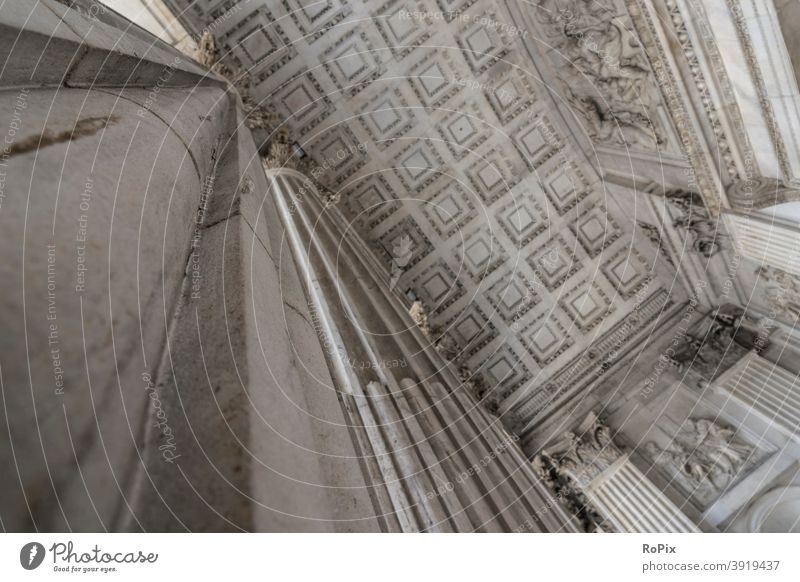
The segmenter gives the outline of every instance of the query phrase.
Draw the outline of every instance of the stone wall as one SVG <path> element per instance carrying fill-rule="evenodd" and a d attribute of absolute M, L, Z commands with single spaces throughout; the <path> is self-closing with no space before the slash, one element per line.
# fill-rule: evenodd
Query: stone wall
<path fill-rule="evenodd" d="M 266 180 L 251 136 L 242 123 L 240 102 L 223 81 L 141 30 L 122 35 L 128 23 L 109 12 L 101 20 L 55 1 L 5 3 L 0 12 L 3 54 L 11 54 L 0 76 L 0 131 L 4 139 L 0 171 L 0 328 L 0 388 L 3 413 L 0 417 L 0 512 L 8 531 L 196 530 L 372 530 L 378 527 L 336 394 L 319 388 L 328 375 L 322 357 L 318 369 L 294 369 L 291 350 L 320 351 L 293 264 L 281 259 L 282 230 L 266 192 Z"/>

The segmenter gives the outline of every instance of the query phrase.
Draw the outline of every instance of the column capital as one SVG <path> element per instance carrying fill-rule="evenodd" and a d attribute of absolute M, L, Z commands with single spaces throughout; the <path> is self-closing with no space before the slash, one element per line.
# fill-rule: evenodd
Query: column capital
<path fill-rule="evenodd" d="M 590 413 L 577 429 L 564 433 L 561 439 L 546 449 L 541 453 L 554 461 L 559 471 L 583 488 L 587 487 L 609 469 L 623 454 L 622 450 L 613 442 L 610 428 L 598 419 L 594 413 Z"/>
<path fill-rule="evenodd" d="M 546 485 L 580 521 L 587 532 L 604 531 L 614 531 L 614 527 L 600 512 L 587 495 L 590 486 L 609 471 L 613 471 L 624 454 L 613 442 L 610 428 L 599 420 L 594 413 L 589 413 L 583 423 L 574 431 L 568 431 L 556 442 L 532 459 L 532 463 Z"/>

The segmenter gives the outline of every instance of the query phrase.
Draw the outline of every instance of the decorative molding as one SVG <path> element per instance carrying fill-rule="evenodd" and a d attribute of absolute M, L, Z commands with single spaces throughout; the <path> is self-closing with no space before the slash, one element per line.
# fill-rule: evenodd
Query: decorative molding
<path fill-rule="evenodd" d="M 554 374 L 540 388 L 521 398 L 509 412 L 513 425 L 523 438 L 533 429 L 537 423 L 560 405 L 564 398 L 571 394 L 579 393 L 604 375 L 622 356 L 628 345 L 634 338 L 668 309 L 671 304 L 668 293 L 663 289 L 659 289 L 639 304 L 637 309 L 627 315 L 593 343 L 591 348 L 583 351 Z"/>
<path fill-rule="evenodd" d="M 719 196 L 717 175 L 710 163 L 703 146 L 704 142 L 694 129 L 694 120 L 690 114 L 691 107 L 684 103 L 679 81 L 670 61 L 670 52 L 661 42 L 656 25 L 652 17 L 649 6 L 642 0 L 624 0 L 635 29 L 647 55 L 666 107 L 680 140 L 683 152 L 691 166 L 696 186 L 711 216 L 716 218 L 722 207 L 722 200 Z"/>
<path fill-rule="evenodd" d="M 290 142 L 288 130 L 284 125 L 274 133 L 270 142 L 268 152 L 262 158 L 262 162 L 265 169 L 272 169 L 287 168 L 303 172 L 307 171 L 308 167 L 308 161 L 304 158 L 299 158 L 292 142 Z"/>
<path fill-rule="evenodd" d="M 286 12 L 303 35 L 305 40 L 309 43 L 313 43 L 317 41 L 330 30 L 340 23 L 351 14 L 352 10 L 347 0 L 330 0 L 326 2 L 317 2 L 305 7 L 299 0 L 280 0 Z"/>
<path fill-rule="evenodd" d="M 579 486 L 584 489 L 610 469 L 615 462 L 622 456 L 622 452 L 613 442 L 610 428 L 598 420 L 594 414 L 590 413 L 576 432 L 567 432 L 556 442 L 547 446 L 546 450 L 541 453 L 554 460 L 559 472 L 566 475 Z"/>
<path fill-rule="evenodd" d="M 270 133 L 268 152 L 261 158 L 265 169 L 287 168 L 305 172 L 308 168 L 308 160 L 298 156 L 294 143 L 290 141 L 288 128 L 280 123 L 279 115 L 263 101 L 256 102 L 251 94 L 252 80 L 249 74 L 245 72 L 234 73 L 222 59 L 222 54 L 215 36 L 207 29 L 202 35 L 194 58 L 200 63 L 227 80 L 230 88 L 238 93 L 242 101 L 246 126 L 251 130 L 263 130 Z M 323 199 L 330 203 L 338 202 L 338 197 L 329 194 L 323 194 Z M 325 189 L 318 186 L 321 192 L 326 193 Z"/>
<path fill-rule="evenodd" d="M 710 93 L 710 87 L 700 64 L 697 47 L 693 45 L 685 20 L 677 0 L 665 0 L 664 4 L 668 12 L 669 20 L 673 24 L 674 37 L 679 42 L 682 54 L 685 59 L 706 115 L 705 119 L 713 133 L 716 145 L 731 180 L 739 180 L 739 173 L 730 143 L 720 118 L 720 113 Z M 721 63 L 721 55 L 710 31 L 706 19 L 696 15 L 693 24 L 700 29 L 704 52 L 707 60 L 713 63 Z M 726 102 L 733 102 L 735 98 L 731 82 L 724 68 L 715 66 L 713 73 L 717 80 Z M 745 132 L 743 120 L 738 110 L 726 110 L 726 115 L 738 134 L 744 136 Z M 746 139 L 737 144 L 745 157 L 753 151 Z M 693 1 L 692 6 L 698 7 Z"/>
<path fill-rule="evenodd" d="M 195 56 L 195 60 L 226 79 L 231 87 L 238 93 L 242 101 L 245 117 L 245 123 L 249 129 L 274 130 L 279 124 L 279 117 L 269 105 L 262 100 L 257 102 L 251 95 L 252 80 L 249 74 L 243 71 L 233 72 L 222 60 L 222 54 L 215 36 L 207 29 L 201 36 Z"/>
<path fill-rule="evenodd" d="M 671 255 L 669 248 L 662 231 L 662 227 L 640 221 L 636 221 L 637 225 L 643 233 L 653 244 L 657 248 L 659 257 L 663 257 L 667 262 L 675 268 L 675 263 Z"/>
<path fill-rule="evenodd" d="M 725 0 L 731 12 L 741 46 L 745 54 L 746 61 L 758 94 L 759 105 L 765 120 L 767 128 L 784 176 L 792 176 L 793 174 L 787 155 L 786 148 L 777 123 L 770 99 L 767 93 L 764 78 L 759 65 L 739 0 Z"/>

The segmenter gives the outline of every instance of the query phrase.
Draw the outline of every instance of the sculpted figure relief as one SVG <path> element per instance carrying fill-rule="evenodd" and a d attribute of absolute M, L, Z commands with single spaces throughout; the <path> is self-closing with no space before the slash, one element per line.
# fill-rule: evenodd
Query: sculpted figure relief
<path fill-rule="evenodd" d="M 770 328 L 761 321 L 749 316 L 741 306 L 730 304 L 724 304 L 706 314 L 704 318 L 694 324 L 675 346 L 669 358 L 672 364 L 683 372 L 692 372 L 684 375 L 684 380 L 699 382 L 698 387 L 714 380 L 751 351 L 759 353 L 770 345 Z"/>
<path fill-rule="evenodd" d="M 680 431 L 666 448 L 662 448 L 652 441 L 645 444 L 645 451 L 655 463 L 665 468 L 672 478 L 685 487 L 701 504 L 706 505 L 724 491 L 726 487 L 733 483 L 744 469 L 755 461 L 756 448 L 736 436 L 736 432 L 731 428 L 707 419 L 694 419 L 690 418 L 685 421 Z"/>
<path fill-rule="evenodd" d="M 558 66 L 562 66 L 565 59 L 570 65 L 574 74 L 563 86 L 565 97 L 579 116 L 590 136 L 600 142 L 617 145 L 638 145 L 652 150 L 666 142 L 663 130 L 657 118 L 655 89 L 646 57 L 636 38 L 624 9 L 591 0 L 540 0 L 534 13 L 550 43 L 560 53 Z"/>
<path fill-rule="evenodd" d="M 669 189 L 664 192 L 665 199 L 682 213 L 673 222 L 673 226 L 682 229 L 691 235 L 693 240 L 692 249 L 708 259 L 722 249 L 721 240 L 724 236 L 717 220 L 712 219 L 700 195 L 691 191 L 679 189 Z"/>
<path fill-rule="evenodd" d="M 800 319 L 800 280 L 795 276 L 778 268 L 767 266 L 760 266 L 755 272 L 765 283 L 767 305 L 775 311 L 776 316 L 793 325 Z"/>

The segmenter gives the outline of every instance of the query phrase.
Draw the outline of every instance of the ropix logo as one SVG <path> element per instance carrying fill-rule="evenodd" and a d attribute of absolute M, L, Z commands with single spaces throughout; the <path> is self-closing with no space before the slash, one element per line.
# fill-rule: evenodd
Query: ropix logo
<path fill-rule="evenodd" d="M 23 546 L 20 552 L 20 562 L 23 568 L 27 570 L 33 570 L 40 566 L 44 559 L 46 552 L 44 546 L 37 542 L 29 542 Z"/>

